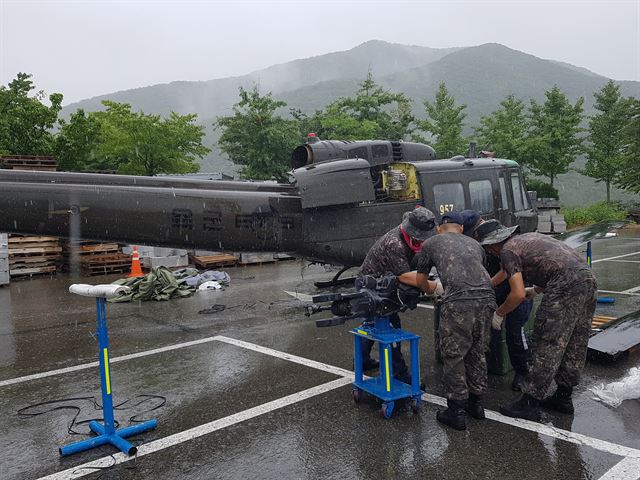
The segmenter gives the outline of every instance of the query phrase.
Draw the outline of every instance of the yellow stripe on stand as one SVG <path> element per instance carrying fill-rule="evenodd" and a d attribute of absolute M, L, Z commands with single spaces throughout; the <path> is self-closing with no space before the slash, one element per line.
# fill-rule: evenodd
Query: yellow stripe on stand
<path fill-rule="evenodd" d="M 108 356 L 108 352 L 107 348 L 104 348 L 103 350 L 105 377 L 107 394 L 110 395 L 111 393 L 110 380 L 109 365 Z"/>
<path fill-rule="evenodd" d="M 389 393 L 391 389 L 390 386 L 390 380 L 389 363 L 389 359 L 388 348 L 384 348 L 385 354 L 385 361 L 386 385 L 386 389 Z"/>

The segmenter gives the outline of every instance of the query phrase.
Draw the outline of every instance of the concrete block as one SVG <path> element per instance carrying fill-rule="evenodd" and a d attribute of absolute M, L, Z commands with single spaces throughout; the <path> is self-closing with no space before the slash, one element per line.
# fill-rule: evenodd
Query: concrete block
<path fill-rule="evenodd" d="M 556 233 L 561 233 L 566 232 L 566 222 L 558 220 L 552 222 L 553 226 L 553 232 Z"/>
<path fill-rule="evenodd" d="M 8 271 L 0 271 L 0 285 L 6 285 L 10 283 L 10 275 Z"/>
<path fill-rule="evenodd" d="M 174 255 L 170 256 L 165 256 L 159 257 L 149 256 L 141 257 L 141 263 L 144 268 L 149 270 L 155 267 L 162 266 L 169 268 L 174 267 L 183 267 L 188 265 L 188 257 L 185 255 Z"/>
<path fill-rule="evenodd" d="M 539 221 L 538 224 L 537 231 L 541 233 L 551 233 L 552 229 L 552 225 L 550 221 Z"/>
<path fill-rule="evenodd" d="M 154 252 L 155 247 L 149 246 L 140 245 L 136 245 L 138 253 L 140 257 L 147 256 L 155 256 Z M 127 245 L 122 248 L 122 252 L 128 254 L 132 254 L 134 245 Z"/>
<path fill-rule="evenodd" d="M 245 264 L 257 263 L 272 262 L 274 261 L 274 252 L 241 252 L 239 255 L 239 262 Z"/>

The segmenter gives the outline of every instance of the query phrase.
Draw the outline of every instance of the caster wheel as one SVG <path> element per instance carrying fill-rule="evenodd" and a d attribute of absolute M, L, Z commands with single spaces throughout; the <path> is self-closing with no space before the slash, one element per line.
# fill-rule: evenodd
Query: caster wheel
<path fill-rule="evenodd" d="M 353 388 L 352 391 L 352 396 L 355 403 L 358 404 L 362 399 L 362 390 L 358 388 Z"/>
<path fill-rule="evenodd" d="M 388 402 L 383 402 L 380 411 L 380 413 L 384 419 L 389 419 L 392 417 L 394 408 L 394 403 L 395 402 L 392 401 Z"/>
<path fill-rule="evenodd" d="M 411 408 L 414 414 L 415 414 L 419 413 L 421 409 L 422 401 L 420 398 L 413 398 L 411 401 Z"/>

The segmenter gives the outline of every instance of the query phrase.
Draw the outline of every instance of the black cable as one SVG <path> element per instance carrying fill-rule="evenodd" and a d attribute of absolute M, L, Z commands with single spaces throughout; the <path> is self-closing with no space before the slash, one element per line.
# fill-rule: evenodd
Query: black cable
<path fill-rule="evenodd" d="M 24 407 L 17 411 L 17 415 L 23 417 L 34 417 L 55 411 L 62 410 L 75 410 L 76 412 L 68 426 L 68 433 L 72 435 L 82 435 L 89 436 L 93 432 L 78 432 L 74 430 L 73 426 L 83 425 L 95 420 L 104 422 L 104 418 L 94 418 L 77 421 L 77 419 L 83 409 L 77 405 L 61 405 L 41 411 L 31 412 L 31 410 L 48 405 L 52 405 L 75 401 L 89 401 L 95 410 L 102 410 L 103 406 L 99 404 L 94 396 L 87 396 L 85 397 L 72 397 L 41 402 Z M 114 410 L 118 410 L 122 411 L 134 408 L 152 400 L 157 400 L 155 405 L 139 413 L 132 415 L 129 419 L 130 422 L 142 422 L 146 420 L 137 419 L 142 415 L 154 411 L 164 406 L 167 401 L 166 397 L 160 395 L 146 394 L 140 394 L 117 404 L 113 406 Z M 105 473 L 116 465 L 116 460 L 113 454 L 108 455 L 113 459 L 113 463 L 105 467 L 81 467 L 73 471 L 77 474 L 82 470 L 102 471 L 96 478 L 96 480 L 100 479 Z M 137 447 L 145 442 L 144 437 L 129 441 Z M 128 470 L 132 470 L 136 468 L 137 455 L 134 457 L 132 466 L 128 466 L 122 467 Z M 116 429 L 120 426 L 119 422 L 114 419 L 114 425 Z M 129 406 L 124 406 L 132 402 L 136 399 L 141 399 Z"/>

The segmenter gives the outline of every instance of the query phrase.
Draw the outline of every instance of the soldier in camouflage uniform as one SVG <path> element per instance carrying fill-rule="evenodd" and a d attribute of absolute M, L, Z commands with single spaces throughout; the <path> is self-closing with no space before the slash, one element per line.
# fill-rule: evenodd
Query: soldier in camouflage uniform
<path fill-rule="evenodd" d="M 435 216 L 431 211 L 423 207 L 418 207 L 412 211 L 404 213 L 402 223 L 388 232 L 376 241 L 367 254 L 355 283 L 356 289 L 362 288 L 361 278 L 365 275 L 381 276 L 391 274 L 401 277 L 412 270 L 411 264 L 416 254 L 420 249 L 424 240 L 435 234 Z M 395 378 L 410 384 L 411 380 L 406 363 L 401 352 L 400 343 L 392 347 L 392 366 Z M 363 350 L 363 370 L 371 370 L 378 367 L 378 362 L 372 359 L 370 355 L 374 341 L 365 341 Z M 390 316 L 390 323 L 396 328 L 401 328 L 400 316 L 396 313 Z"/>
<path fill-rule="evenodd" d="M 505 330 L 505 336 L 510 362 L 515 372 L 512 383 L 512 389 L 520 392 L 527 372 L 527 357 L 528 345 L 524 331 L 524 327 L 528 320 L 533 306 L 533 297 L 535 293 L 532 288 L 525 288 L 529 295 L 518 307 L 505 316 L 504 326 Z M 464 229 L 463 233 L 477 240 L 485 228 L 489 228 L 495 220 L 484 221 L 478 212 L 471 210 L 464 210 L 460 212 L 464 221 Z M 508 296 L 510 289 L 508 282 L 504 282 L 495 286 L 496 302 L 501 305 Z M 488 254 L 485 266 L 491 277 L 500 271 L 500 263 L 498 258 Z M 494 329 L 491 335 L 489 356 L 498 350 L 498 345 L 502 340 L 502 329 Z"/>
<path fill-rule="evenodd" d="M 434 289 L 433 283 L 427 279 L 432 266 L 436 268 L 444 289 L 439 326 L 440 348 L 444 362 L 443 380 L 448 409 L 438 411 L 437 420 L 461 431 L 466 428 L 466 412 L 478 419 L 485 418 L 482 398 L 487 389 L 487 369 L 485 353 L 488 349 L 492 316 L 495 309 L 495 297 L 490 277 L 483 265 L 485 254 L 478 242 L 463 234 L 463 220 L 459 212 L 450 212 L 443 215 L 438 231 L 439 235 L 426 240 L 418 257 L 416 285 L 428 293 L 432 293 Z"/>
<path fill-rule="evenodd" d="M 511 291 L 504 303 L 499 306 L 494 317 L 494 323 L 501 323 L 503 317 L 519 305 L 525 296 L 524 281 L 529 282 L 545 294 L 537 311 L 528 362 L 528 373 L 522 385 L 523 395 L 519 400 L 501 407 L 500 411 L 505 415 L 539 421 L 541 416 L 540 407 L 548 408 L 564 413 L 573 414 L 574 410 L 571 398 L 573 387 L 579 383 L 580 374 L 586 360 L 587 348 L 593 314 L 596 306 L 597 288 L 595 279 L 585 260 L 574 249 L 559 241 L 538 233 L 529 233 L 513 236 L 517 227 L 504 227 L 498 224 L 496 229 L 484 233 L 481 243 L 491 253 L 499 256 L 502 270 L 493 278 L 494 285 L 508 279 Z M 558 383 L 556 392 L 549 398 L 545 397 L 554 380 Z"/>

